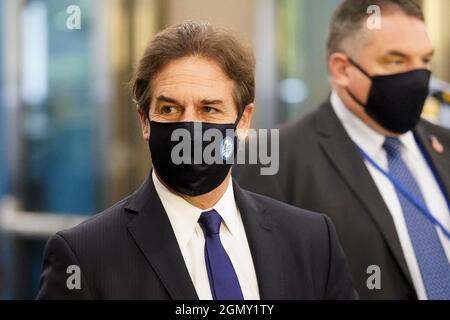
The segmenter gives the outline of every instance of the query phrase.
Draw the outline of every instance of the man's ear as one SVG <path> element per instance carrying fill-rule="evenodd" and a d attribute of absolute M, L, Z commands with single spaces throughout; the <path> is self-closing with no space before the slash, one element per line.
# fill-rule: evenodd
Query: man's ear
<path fill-rule="evenodd" d="M 139 116 L 139 118 L 143 135 L 143 136 L 145 140 L 149 140 L 150 132 L 150 127 L 149 118 L 145 111 L 142 108 L 138 107 L 137 109 Z"/>
<path fill-rule="evenodd" d="M 249 128 L 250 130 L 253 117 L 254 109 L 254 103 L 251 103 L 245 107 L 240 120 L 237 126 L 238 131 L 237 129 L 239 139 L 243 140 L 245 139 L 247 135 L 248 130 Z"/>
<path fill-rule="evenodd" d="M 331 54 L 328 60 L 328 64 L 329 74 L 333 83 L 341 87 L 348 87 L 349 83 L 350 83 L 350 79 L 349 75 L 347 71 L 348 65 L 348 58 L 344 53 L 336 52 Z"/>

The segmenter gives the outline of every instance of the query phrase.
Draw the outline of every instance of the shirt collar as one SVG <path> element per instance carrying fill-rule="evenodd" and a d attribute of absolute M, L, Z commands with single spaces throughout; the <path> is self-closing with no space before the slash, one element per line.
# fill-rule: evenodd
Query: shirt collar
<path fill-rule="evenodd" d="M 227 188 L 224 194 L 212 208 L 204 210 L 194 206 L 178 195 L 170 191 L 159 179 L 154 170 L 152 170 L 152 179 L 157 193 L 167 214 L 180 247 L 185 247 L 188 243 L 194 233 L 200 217 L 201 213 L 214 209 L 220 214 L 226 227 L 234 237 L 238 235 L 238 222 L 239 212 L 235 200 L 231 177 L 230 179 Z"/>
<path fill-rule="evenodd" d="M 355 144 L 364 150 L 367 154 L 373 158 L 376 158 L 380 152 L 384 152 L 382 147 L 385 140 L 385 136 L 377 132 L 367 125 L 346 107 L 334 89 L 329 100 L 331 100 L 331 104 L 337 116 L 340 120 L 346 131 Z M 400 136 L 399 139 L 405 149 L 416 154 L 420 152 L 415 142 L 413 132 L 409 131 L 408 132 Z"/>
<path fill-rule="evenodd" d="M 223 196 L 219 200 L 212 208 L 217 211 L 221 216 L 227 228 L 228 228 L 232 235 L 238 237 L 239 235 L 239 223 L 240 213 L 235 200 L 234 193 L 233 185 L 231 175 L 229 181 L 226 191 Z"/>

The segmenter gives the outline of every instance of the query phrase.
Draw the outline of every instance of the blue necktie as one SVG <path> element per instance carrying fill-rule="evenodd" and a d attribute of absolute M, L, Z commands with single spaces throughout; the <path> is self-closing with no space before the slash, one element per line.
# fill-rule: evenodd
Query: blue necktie
<path fill-rule="evenodd" d="M 397 195 L 399 199 L 409 234 L 420 270 L 427 294 L 429 300 L 445 300 L 450 299 L 450 265 L 433 223 L 427 219 L 423 213 L 405 197 L 402 193 L 397 190 Z M 399 182 L 420 202 L 426 207 L 426 204 L 419 188 L 411 173 L 401 157 L 401 151 L 402 145 L 400 140 L 392 138 L 386 138 L 383 148 L 387 151 L 388 159 L 389 173 Z"/>
<path fill-rule="evenodd" d="M 203 230 L 205 237 L 205 259 L 209 281 L 214 301 L 215 300 L 243 300 L 243 296 L 238 279 L 230 259 L 222 245 L 220 238 L 219 232 L 222 219 L 220 215 L 214 210 L 203 212 L 199 218 L 199 222 Z"/>

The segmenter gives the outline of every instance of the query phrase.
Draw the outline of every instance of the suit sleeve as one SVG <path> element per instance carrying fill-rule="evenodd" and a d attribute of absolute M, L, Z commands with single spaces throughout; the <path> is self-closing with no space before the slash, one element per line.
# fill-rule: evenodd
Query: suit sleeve
<path fill-rule="evenodd" d="M 352 279 L 344 253 L 337 236 L 337 234 L 334 226 L 329 217 L 325 216 L 324 217 L 328 230 L 329 248 L 329 262 L 328 277 L 326 289 L 325 299 L 330 300 L 352 300 L 359 299 L 359 296 L 353 286 Z"/>
<path fill-rule="evenodd" d="M 92 299 L 80 265 L 74 253 L 65 238 L 59 234 L 54 234 L 47 243 L 44 253 L 43 267 L 40 279 L 40 290 L 37 297 L 38 300 L 69 299 Z"/>

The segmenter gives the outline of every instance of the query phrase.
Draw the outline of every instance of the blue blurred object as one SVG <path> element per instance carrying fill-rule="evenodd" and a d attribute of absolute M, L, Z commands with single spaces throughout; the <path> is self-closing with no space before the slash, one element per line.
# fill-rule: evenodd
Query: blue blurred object
<path fill-rule="evenodd" d="M 6 114 L 4 110 L 5 106 L 5 97 L 4 74 L 4 67 L 3 46 L 2 35 L 0 32 L 0 197 L 6 193 L 7 187 L 7 180 L 6 173 L 7 175 L 6 164 L 6 158 L 5 160 L 6 152 L 6 127 L 5 114 Z M 0 1 L 0 17 L 3 13 L 3 1 Z"/>
<path fill-rule="evenodd" d="M 97 211 L 100 201 L 97 187 L 100 173 L 97 167 L 98 143 L 96 125 L 100 116 L 92 83 L 95 79 L 93 52 L 98 49 L 92 40 L 91 13 L 93 6 L 90 0 L 30 0 L 18 3 L 8 2 L 8 13 L 4 1 L 0 0 L 0 19 L 12 14 L 20 30 L 15 30 L 18 41 L 7 48 L 5 46 L 5 35 L 12 30 L 1 30 L 0 39 L 0 197 L 11 193 L 20 205 L 20 209 L 38 215 L 44 213 L 73 214 L 91 214 Z M 27 236 L 12 233 L 0 234 L 0 298 L 33 299 L 37 293 L 42 262 L 41 258 L 46 240 L 44 236 Z M 80 6 L 83 17 L 82 29 L 70 31 L 66 25 L 67 14 L 66 9 L 72 5 Z M 7 84 L 18 88 L 12 92 L 19 95 L 13 99 L 9 96 L 8 101 L 11 105 L 5 106 L 5 88 L 4 69 L 7 65 L 20 72 L 15 76 Z M 16 58 L 11 60 L 11 54 L 4 55 L 6 49 L 17 53 Z M 4 24 L 11 29 L 16 25 Z M 20 116 L 11 117 L 13 113 Z M 14 152 L 15 157 L 9 156 Z"/>
<path fill-rule="evenodd" d="M 8 191 L 7 185 L 8 185 L 6 154 L 6 136 L 5 105 L 5 97 L 4 74 L 4 63 L 2 31 L 0 31 L 0 200 Z M 6 284 L 7 272 L 6 266 L 7 252 L 5 242 L 6 240 L 0 228 L 0 299 L 6 299 L 8 295 Z M 3 0 L 0 0 L 0 16 L 3 14 L 4 4 Z"/>
<path fill-rule="evenodd" d="M 34 23 L 23 23 L 24 45 L 22 52 L 23 65 L 22 78 L 27 87 L 22 89 L 24 108 L 22 121 L 24 150 L 27 152 L 23 159 L 23 178 L 25 191 L 21 200 L 26 210 L 64 213 L 94 213 L 97 208 L 95 162 L 96 150 L 95 125 L 98 114 L 92 98 L 92 72 L 91 46 L 89 16 L 91 3 L 87 1 L 34 0 L 28 2 L 25 9 L 27 20 Z M 68 30 L 65 26 L 65 8 L 74 4 L 81 7 L 84 19 L 83 27 L 79 30 Z M 46 77 L 41 79 L 36 78 L 34 70 L 42 70 Z M 32 48 L 26 48 L 26 42 L 36 45 Z"/>

